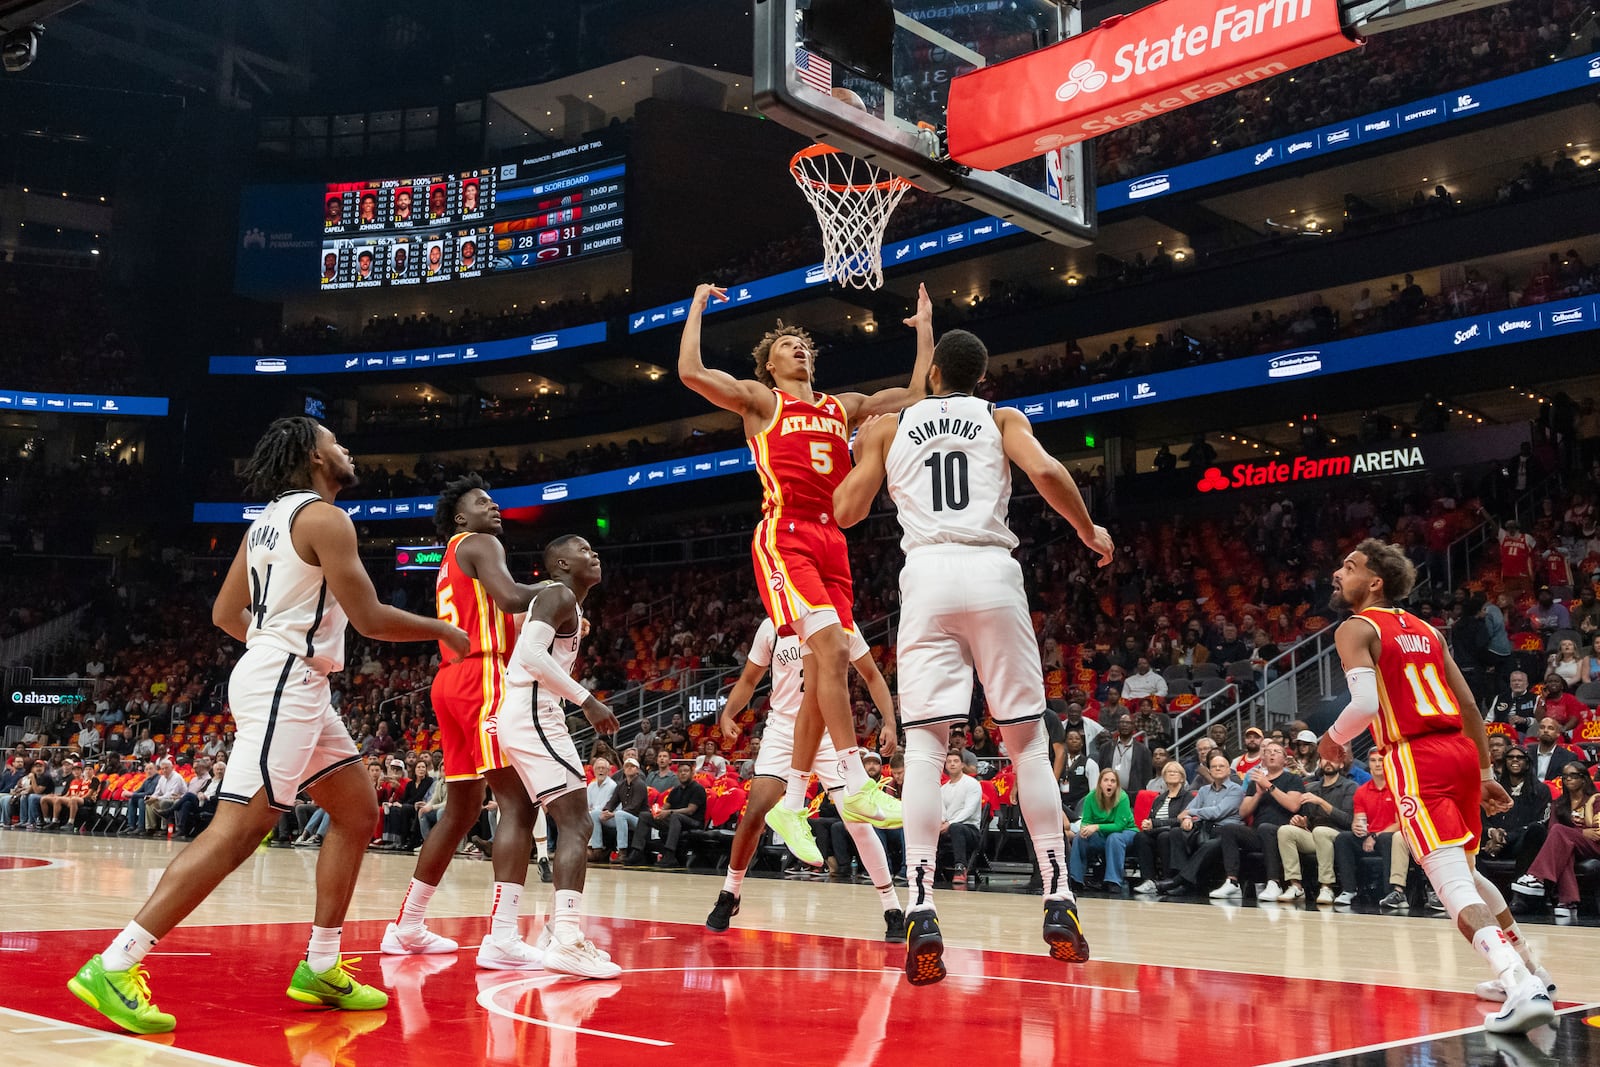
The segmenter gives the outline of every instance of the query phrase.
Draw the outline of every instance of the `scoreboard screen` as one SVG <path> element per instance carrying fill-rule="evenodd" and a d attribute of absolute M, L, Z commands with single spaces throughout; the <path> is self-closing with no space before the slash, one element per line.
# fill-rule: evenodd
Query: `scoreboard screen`
<path fill-rule="evenodd" d="M 594 143 L 458 173 L 327 184 L 322 192 L 323 235 L 319 251 L 320 289 L 330 290 L 427 284 L 479 277 L 490 272 L 523 270 L 624 248 L 625 159 L 616 148 Z"/>

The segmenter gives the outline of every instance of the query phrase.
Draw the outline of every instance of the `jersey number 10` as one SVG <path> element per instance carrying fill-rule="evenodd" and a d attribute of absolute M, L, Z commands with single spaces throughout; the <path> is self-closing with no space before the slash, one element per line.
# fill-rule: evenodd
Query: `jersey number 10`
<path fill-rule="evenodd" d="M 950 510 L 962 510 L 967 507 L 970 499 L 968 479 L 968 458 L 965 452 L 954 451 L 946 453 L 933 452 L 923 464 L 931 470 L 932 511 L 937 512 L 944 511 L 947 505 Z"/>

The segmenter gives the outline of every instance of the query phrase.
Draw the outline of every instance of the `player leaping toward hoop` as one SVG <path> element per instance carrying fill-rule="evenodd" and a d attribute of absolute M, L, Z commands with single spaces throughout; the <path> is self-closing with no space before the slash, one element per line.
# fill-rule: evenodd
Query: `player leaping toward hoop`
<path fill-rule="evenodd" d="M 1392 604 L 1410 594 L 1416 570 L 1398 547 L 1370 538 L 1360 543 L 1333 574 L 1332 607 L 1355 612 L 1336 631 L 1336 643 L 1348 682 L 1350 702 L 1319 744 L 1324 759 L 1344 759 L 1343 746 L 1368 727 L 1383 755 L 1386 783 L 1396 800 L 1402 834 L 1461 933 L 1485 959 L 1497 977 L 1478 986 L 1480 998 L 1505 1001 L 1501 1010 L 1485 1015 L 1484 1029 L 1498 1033 L 1522 1033 L 1552 1021 L 1554 984 L 1519 929 L 1499 889 L 1474 868 L 1481 834 L 1480 806 L 1495 814 L 1511 808 L 1511 797 L 1493 777 L 1485 727 L 1473 695 L 1437 629 Z"/>
<path fill-rule="evenodd" d="M 813 391 L 815 348 L 806 330 L 780 323 L 754 348 L 755 379 L 741 379 L 703 365 L 700 340 L 703 314 L 710 299 L 726 300 L 726 290 L 702 283 L 691 302 L 680 345 L 679 373 L 683 383 L 715 404 L 741 416 L 763 486 L 763 517 L 757 526 L 751 547 L 757 586 L 779 634 L 794 632 L 813 658 L 795 728 L 793 760 L 783 801 L 768 813 L 767 823 L 802 861 L 818 866 L 822 861 L 803 812 L 805 788 L 825 726 L 838 754 L 838 770 L 848 792 L 839 806 L 844 819 L 888 827 L 899 825 L 899 803 L 878 791 L 869 790 L 854 732 L 847 682 L 849 655 L 848 632 L 853 630 L 853 591 L 845 537 L 832 517 L 834 489 L 850 470 L 849 427 L 852 420 L 900 410 L 921 398 L 933 353 L 932 304 L 924 286 L 919 288 L 917 312 L 904 322 L 916 330 L 919 348 L 909 385 L 866 394 L 852 392 L 830 395 Z"/>
<path fill-rule="evenodd" d="M 897 653 L 906 764 L 903 794 L 907 877 L 911 881 L 905 973 L 915 986 L 944 979 L 943 943 L 931 893 L 941 817 L 939 783 L 952 723 L 967 720 L 975 670 L 1015 768 L 1017 795 L 1043 877 L 1044 937 L 1054 958 L 1080 963 L 1090 957 L 1068 881 L 1059 796 L 1042 715 L 1048 714 L 1038 644 L 1029 613 L 1021 568 L 1011 554 L 1019 542 L 1007 525 L 1012 462 L 1024 471 L 1052 509 L 1068 520 L 1103 566 L 1111 561 L 1114 546 L 1106 529 L 1094 524 L 1070 473 L 1040 446 L 1026 417 L 969 395 L 985 375 L 989 353 L 977 336 L 955 329 L 938 340 L 925 397 L 893 418 L 872 420 L 856 439 L 857 466 L 833 494 L 838 523 L 848 527 L 864 520 L 884 480 L 897 507 L 906 562 L 900 574 L 901 616 Z"/>
<path fill-rule="evenodd" d="M 802 647 L 794 635 L 779 637 L 770 618 L 761 623 L 751 644 L 743 672 L 730 693 L 719 723 L 725 741 L 739 736 L 737 716 L 748 705 L 757 684 L 770 666 L 772 679 L 770 706 L 750 793 L 731 847 L 725 883 L 705 924 L 713 931 L 724 932 L 739 910 L 742 882 L 766 825 L 765 816 L 780 799 L 786 786 L 797 714 L 802 700 Z M 843 822 L 883 903 L 887 942 L 899 942 L 905 938 L 905 915 L 893 883 L 885 848 L 873 827 L 862 821 L 847 820 Z M 887 682 L 878 669 L 862 636 L 850 633 L 850 662 L 862 677 L 883 720 L 887 754 L 892 754 L 896 714 Z M 822 737 L 816 760 L 816 773 L 837 804 L 841 801 L 846 785 L 837 772 L 838 759 L 830 738 Z M 869 789 L 879 785 L 869 780 Z"/>

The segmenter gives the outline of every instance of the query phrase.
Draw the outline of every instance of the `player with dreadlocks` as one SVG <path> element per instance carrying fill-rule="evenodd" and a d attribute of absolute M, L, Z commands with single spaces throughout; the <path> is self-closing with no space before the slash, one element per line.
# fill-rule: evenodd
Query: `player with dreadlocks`
<path fill-rule="evenodd" d="M 70 991 L 122 1028 L 140 1034 L 171 1032 L 176 1020 L 153 1005 L 143 957 L 253 853 L 300 791 L 306 791 L 331 819 L 316 868 L 315 912 L 308 951 L 290 980 L 285 994 L 296 1002 L 349 1010 L 374 1010 L 387 1005 L 387 994 L 354 980 L 352 963 L 339 954 L 342 925 L 379 809 L 375 791 L 348 732 L 330 702 L 329 675 L 343 668 L 346 621 L 369 639 L 398 642 L 439 641 L 458 657 L 469 649 L 467 634 L 449 622 L 417 616 L 381 603 L 359 559 L 356 532 L 348 516 L 333 502 L 339 492 L 358 483 L 352 459 L 328 428 L 304 416 L 274 421 L 256 446 L 245 473 L 251 493 L 270 500 L 250 525 L 213 606 L 213 623 L 247 647 L 230 676 L 229 697 L 238 735 L 220 791 L 221 804 L 209 830 L 178 854 L 135 919 L 68 981 Z"/>
<path fill-rule="evenodd" d="M 518 930 L 520 898 L 526 878 L 536 809 L 521 780 L 500 749 L 498 716 L 507 696 L 506 671 L 515 642 L 518 617 L 525 613 L 539 590 L 514 581 L 498 536 L 503 530 L 499 507 L 482 479 L 473 473 L 450 482 L 436 501 L 435 526 L 447 545 L 436 582 L 438 617 L 467 631 L 471 645 L 464 657 L 441 647 L 442 663 L 431 690 L 443 752 L 446 799 L 443 816 L 423 844 L 398 917 L 386 930 L 380 949 L 386 955 L 456 953 L 459 943 L 426 929 L 425 911 L 460 841 L 478 820 L 487 780 L 500 815 L 491 856 L 495 869 L 490 934 L 483 939 L 477 958 L 479 966 L 491 969 L 530 969 L 540 966 L 542 953 L 523 941 Z M 549 870 L 549 859 L 541 857 L 541 871 Z"/>

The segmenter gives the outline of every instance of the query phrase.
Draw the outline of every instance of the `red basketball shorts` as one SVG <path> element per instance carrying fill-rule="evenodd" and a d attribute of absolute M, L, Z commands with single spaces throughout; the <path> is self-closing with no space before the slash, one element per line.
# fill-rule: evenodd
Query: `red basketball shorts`
<path fill-rule="evenodd" d="M 828 624 L 837 623 L 847 630 L 853 630 L 853 588 L 846 541 L 842 531 L 835 524 L 782 517 L 762 520 L 756 528 L 752 544 L 752 555 L 757 585 L 765 607 L 780 635 L 794 633 L 804 640 Z"/>
<path fill-rule="evenodd" d="M 431 699 L 438 721 L 446 781 L 469 780 L 480 777 L 485 770 L 501 769 L 509 766 L 500 752 L 497 717 L 505 699 L 505 665 L 495 657 L 477 654 L 445 666 L 438 671 L 431 688 Z"/>
<path fill-rule="evenodd" d="M 1475 745 L 1464 734 L 1428 734 L 1394 745 L 1383 756 L 1387 784 L 1396 801 L 1401 830 L 1418 861 L 1440 848 L 1460 845 L 1468 854 L 1478 851 L 1481 831 L 1481 786 L 1479 756 Z"/>

